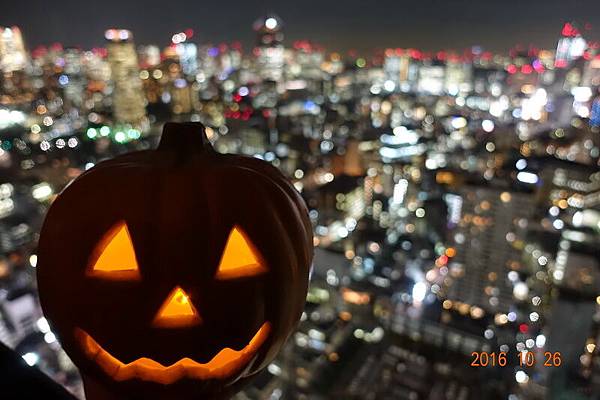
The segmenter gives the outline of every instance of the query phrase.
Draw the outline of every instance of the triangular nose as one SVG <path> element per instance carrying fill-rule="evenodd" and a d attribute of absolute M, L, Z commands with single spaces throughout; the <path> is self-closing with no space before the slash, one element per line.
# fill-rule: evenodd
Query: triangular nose
<path fill-rule="evenodd" d="M 182 328 L 200 324 L 202 321 L 199 314 L 191 302 L 188 295 L 181 287 L 177 286 L 171 292 L 160 308 L 153 322 L 154 327 L 167 328 Z"/>

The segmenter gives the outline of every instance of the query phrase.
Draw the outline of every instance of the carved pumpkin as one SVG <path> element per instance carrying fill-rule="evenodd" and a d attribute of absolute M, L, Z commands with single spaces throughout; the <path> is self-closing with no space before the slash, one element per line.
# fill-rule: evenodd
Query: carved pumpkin
<path fill-rule="evenodd" d="M 38 279 L 41 302 L 45 313 L 59 334 L 63 347 L 82 372 L 88 398 L 101 398 L 100 391 L 108 398 L 227 398 L 273 359 L 296 325 L 303 310 L 312 255 L 312 232 L 305 205 L 289 181 L 275 168 L 263 161 L 245 156 L 217 154 L 212 148 L 200 123 L 167 123 L 157 150 L 132 153 L 103 162 L 81 175 L 60 194 L 48 212 L 40 237 Z"/>

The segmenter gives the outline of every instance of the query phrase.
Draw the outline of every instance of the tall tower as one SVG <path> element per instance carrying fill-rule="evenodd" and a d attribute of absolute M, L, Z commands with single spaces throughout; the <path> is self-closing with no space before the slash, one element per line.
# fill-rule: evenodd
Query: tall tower
<path fill-rule="evenodd" d="M 59 83 L 63 86 L 65 101 L 67 105 L 77 108 L 81 107 L 84 101 L 85 79 L 82 63 L 82 56 L 81 51 L 75 48 L 66 48 L 64 54 L 65 63 L 63 72 L 65 73 L 59 77 Z"/>
<path fill-rule="evenodd" d="M 460 194 L 451 196 L 459 204 L 454 211 L 449 211 L 457 227 L 453 231 L 453 245 L 456 250 L 456 255 L 450 265 L 450 273 L 454 280 L 448 294 L 449 299 L 480 307 L 489 312 L 507 312 L 513 302 L 513 296 L 522 297 L 521 290 L 523 286 L 511 271 L 520 272 L 522 267 L 520 262 L 522 255 L 520 248 L 526 232 L 526 228 L 533 206 L 533 196 L 529 194 L 504 191 L 480 186 L 461 189 Z"/>
<path fill-rule="evenodd" d="M 575 26 L 573 23 L 565 23 L 561 32 L 561 37 L 558 42 L 555 59 L 555 66 L 559 68 L 565 68 L 574 60 L 582 56 L 587 47 L 587 42 L 581 35 L 580 31 Z"/>
<path fill-rule="evenodd" d="M 5 73 L 10 73 L 25 69 L 27 61 L 27 57 L 21 32 L 18 27 L 6 28 L 0 27 L 0 69 Z"/>
<path fill-rule="evenodd" d="M 254 29 L 257 34 L 257 44 L 255 50 L 255 54 L 257 58 L 257 66 L 259 75 L 266 80 L 277 81 L 281 80 L 283 73 L 284 59 L 283 32 L 282 30 L 283 24 L 280 18 L 274 15 L 268 15 L 268 16 L 260 18 L 254 23 Z"/>
<path fill-rule="evenodd" d="M 116 122 L 130 124 L 139 126 L 146 117 L 146 111 L 145 107 L 146 103 L 142 87 L 142 82 L 139 75 L 139 66 L 132 35 L 130 31 L 122 29 L 113 29 L 106 31 L 105 36 L 107 40 L 108 60 L 111 70 L 112 80 L 114 84 L 113 97 L 113 110 Z"/>

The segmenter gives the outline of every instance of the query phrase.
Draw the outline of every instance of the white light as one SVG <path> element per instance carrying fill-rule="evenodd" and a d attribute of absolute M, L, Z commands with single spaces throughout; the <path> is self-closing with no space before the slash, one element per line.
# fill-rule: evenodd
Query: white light
<path fill-rule="evenodd" d="M 270 17 L 266 19 L 265 24 L 266 28 L 270 29 L 271 30 L 275 29 L 277 27 L 278 23 L 276 19 L 272 17 Z"/>
<path fill-rule="evenodd" d="M 36 200 L 41 201 L 47 200 L 53 193 L 52 189 L 49 184 L 44 182 L 39 184 L 32 187 L 32 195 Z"/>
<path fill-rule="evenodd" d="M 515 282 L 519 280 L 519 274 L 515 271 L 510 271 L 507 275 L 509 279 L 511 282 Z"/>
<path fill-rule="evenodd" d="M 56 342 L 57 339 L 56 338 L 55 334 L 52 332 L 48 332 L 44 335 L 44 339 L 46 343 L 50 344 Z"/>
<path fill-rule="evenodd" d="M 590 87 L 576 87 L 572 88 L 571 93 L 574 97 L 574 100 L 578 102 L 586 102 L 592 97 L 593 93 Z"/>
<path fill-rule="evenodd" d="M 29 262 L 31 266 L 35 268 L 37 265 L 37 256 L 36 254 L 32 254 L 29 258 Z"/>
<path fill-rule="evenodd" d="M 493 131 L 495 127 L 495 125 L 493 121 L 487 119 L 482 121 L 482 128 L 485 132 L 489 133 Z"/>
<path fill-rule="evenodd" d="M 517 169 L 522 170 L 526 168 L 527 166 L 527 161 L 524 159 L 519 159 L 515 164 Z"/>
<path fill-rule="evenodd" d="M 539 348 L 543 348 L 545 345 L 546 341 L 546 337 L 542 334 L 541 334 L 536 337 L 536 346 Z"/>
<path fill-rule="evenodd" d="M 520 370 L 515 373 L 515 378 L 517 382 L 518 383 L 522 384 L 527 382 L 529 379 L 528 375 L 524 372 L 524 371 Z"/>
<path fill-rule="evenodd" d="M 564 277 L 564 271 L 560 270 L 556 270 L 553 272 L 553 276 L 556 281 L 561 281 Z"/>
<path fill-rule="evenodd" d="M 555 229 L 559 230 L 563 229 L 564 225 L 564 222 L 562 220 L 558 219 L 556 219 L 552 224 Z"/>
<path fill-rule="evenodd" d="M 272 363 L 268 365 L 267 370 L 273 375 L 277 376 L 281 374 L 282 370 L 279 366 L 273 363 Z"/>
<path fill-rule="evenodd" d="M 384 89 L 389 92 L 390 92 L 394 91 L 395 87 L 396 86 L 394 82 L 390 80 L 388 80 L 384 82 Z"/>
<path fill-rule="evenodd" d="M 247 96 L 249 93 L 249 89 L 245 86 L 243 86 L 239 88 L 238 92 L 240 96 Z"/>
<path fill-rule="evenodd" d="M 529 172 L 522 171 L 517 174 L 517 179 L 522 182 L 524 183 L 533 184 L 537 183 L 539 179 L 537 175 L 533 173 Z"/>
<path fill-rule="evenodd" d="M 412 295 L 413 299 L 417 302 L 419 302 L 423 301 L 426 295 L 427 289 L 427 285 L 423 282 L 417 282 L 414 286 L 412 290 Z"/>
<path fill-rule="evenodd" d="M 401 134 L 406 132 L 409 130 L 405 127 L 403 126 L 397 126 L 393 128 L 393 133 L 396 135 L 401 135 Z"/>
<path fill-rule="evenodd" d="M 30 352 L 23 355 L 22 356 L 22 357 L 29 366 L 34 366 L 39 361 L 39 357 L 36 353 Z"/>
<path fill-rule="evenodd" d="M 122 142 L 126 140 L 126 136 L 124 132 L 120 131 L 118 131 L 115 135 L 115 140 L 118 142 Z"/>
<path fill-rule="evenodd" d="M 529 319 L 533 322 L 537 322 L 539 319 L 539 314 L 536 312 L 532 312 L 531 314 L 530 312 Z"/>
<path fill-rule="evenodd" d="M 37 320 L 36 324 L 41 333 L 46 333 L 50 331 L 50 327 L 48 322 L 45 317 L 41 317 L 41 318 Z"/>
<path fill-rule="evenodd" d="M 467 126 L 467 120 L 463 117 L 456 117 L 452 119 L 451 124 L 454 129 L 459 129 L 463 128 Z"/>
<path fill-rule="evenodd" d="M 522 282 L 519 282 L 514 285 L 513 292 L 513 294 L 515 298 L 522 301 L 526 299 L 528 295 L 529 291 L 529 289 L 526 283 Z"/>

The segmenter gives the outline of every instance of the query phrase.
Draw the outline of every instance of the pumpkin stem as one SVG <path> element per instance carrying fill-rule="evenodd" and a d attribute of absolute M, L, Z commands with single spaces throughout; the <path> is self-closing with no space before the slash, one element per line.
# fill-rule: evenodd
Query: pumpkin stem
<path fill-rule="evenodd" d="M 175 152 L 184 157 L 194 154 L 198 154 L 208 152 L 215 152 L 206 134 L 204 125 L 198 122 L 185 122 L 181 123 L 171 122 L 167 122 L 163 128 L 163 132 L 157 150 Z"/>

